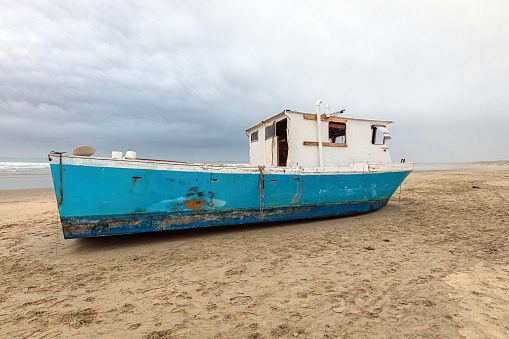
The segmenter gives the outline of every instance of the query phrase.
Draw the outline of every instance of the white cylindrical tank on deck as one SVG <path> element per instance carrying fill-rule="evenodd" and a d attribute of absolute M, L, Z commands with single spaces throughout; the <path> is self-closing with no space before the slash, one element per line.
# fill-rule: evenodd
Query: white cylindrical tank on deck
<path fill-rule="evenodd" d="M 124 158 L 129 159 L 136 159 L 136 152 L 134 151 L 127 151 L 126 153 L 126 157 Z"/>
<path fill-rule="evenodd" d="M 112 158 L 115 159 L 121 159 L 123 155 L 123 152 L 117 151 L 112 151 Z"/>

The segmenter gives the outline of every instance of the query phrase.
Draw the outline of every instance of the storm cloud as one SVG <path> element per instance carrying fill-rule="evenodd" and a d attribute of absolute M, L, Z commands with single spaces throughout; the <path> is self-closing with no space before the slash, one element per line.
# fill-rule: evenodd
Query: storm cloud
<path fill-rule="evenodd" d="M 395 120 L 390 129 L 394 139 L 389 142 L 393 159 L 405 158 L 409 161 L 460 161 L 508 159 L 509 91 L 509 4 L 505 1 L 384 1 L 320 1 L 311 3 L 303 1 L 203 2 L 136 1 L 88 2 L 18 1 L 3 3 L 0 17 L 0 156 L 44 157 L 50 150 L 69 151 L 81 144 L 95 145 L 98 155 L 109 156 L 112 150 L 136 150 L 140 157 L 190 161 L 248 161 L 248 143 L 244 129 L 286 108 L 313 112 L 315 100 L 321 99 L 335 110 L 346 109 L 346 116 Z"/>

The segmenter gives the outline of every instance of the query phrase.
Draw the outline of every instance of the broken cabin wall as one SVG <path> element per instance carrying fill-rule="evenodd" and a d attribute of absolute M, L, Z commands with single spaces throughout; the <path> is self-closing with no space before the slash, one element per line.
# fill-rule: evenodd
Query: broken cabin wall
<path fill-rule="evenodd" d="M 264 161 L 263 165 L 268 166 L 277 166 L 277 139 L 275 136 L 265 140 L 265 152 Z M 264 121 L 263 127 L 264 131 L 267 126 L 271 126 L 275 122 L 279 121 L 286 118 L 286 114 L 280 114 Z"/>
<path fill-rule="evenodd" d="M 273 137 L 266 139 L 265 136 L 265 128 L 272 125 L 272 124 L 288 117 L 282 112 L 264 121 L 252 129 L 247 130 L 247 135 L 249 136 L 250 148 L 250 166 L 277 166 L 277 140 Z M 250 142 L 250 134 L 257 130 L 258 130 L 258 142 Z M 287 126 L 287 134 L 289 139 L 289 132 Z"/>

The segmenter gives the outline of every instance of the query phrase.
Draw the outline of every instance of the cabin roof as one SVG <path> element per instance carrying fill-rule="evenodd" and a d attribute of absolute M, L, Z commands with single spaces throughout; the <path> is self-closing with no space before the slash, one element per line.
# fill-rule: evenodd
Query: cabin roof
<path fill-rule="evenodd" d="M 287 112 L 303 114 L 307 114 L 316 115 L 316 113 L 298 111 L 290 110 L 285 110 L 283 111 L 278 113 L 271 116 L 266 119 L 261 121 L 250 127 L 246 129 L 246 133 L 252 129 L 262 124 L 264 124 L 269 120 L 271 120 L 281 115 L 283 115 Z M 353 118 L 341 116 L 341 119 L 349 120 L 366 121 L 372 122 L 389 123 L 393 123 L 393 121 L 387 120 L 371 119 L 357 118 Z"/>
<path fill-rule="evenodd" d="M 266 119 L 259 122 L 252 126 L 247 129 L 246 128 L 246 132 L 261 124 L 263 124 L 267 122 L 267 121 L 272 119 L 280 115 L 282 115 L 286 112 L 291 110 L 285 110 L 283 111 L 278 113 L 271 116 Z"/>

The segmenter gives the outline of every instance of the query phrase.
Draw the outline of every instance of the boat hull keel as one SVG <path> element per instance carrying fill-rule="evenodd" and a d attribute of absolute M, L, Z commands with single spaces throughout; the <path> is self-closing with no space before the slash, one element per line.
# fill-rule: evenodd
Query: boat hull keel
<path fill-rule="evenodd" d="M 279 221 L 344 216 L 353 215 L 378 210 L 387 204 L 389 197 L 375 200 L 353 202 L 270 208 L 261 211 L 257 209 L 241 210 L 197 211 L 189 212 L 137 213 L 121 215 L 105 215 L 70 217 L 62 217 L 61 219 L 65 238 L 93 237 L 135 233 L 220 226 Z"/>

